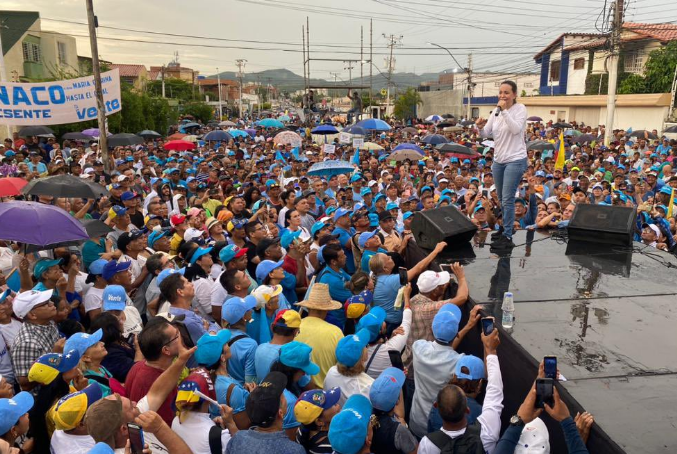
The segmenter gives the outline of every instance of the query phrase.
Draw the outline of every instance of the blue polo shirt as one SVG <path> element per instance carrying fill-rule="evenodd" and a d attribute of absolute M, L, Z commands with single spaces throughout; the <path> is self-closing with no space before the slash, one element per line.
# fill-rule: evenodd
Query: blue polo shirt
<path fill-rule="evenodd" d="M 260 382 L 265 378 L 270 371 L 272 364 L 279 359 L 281 345 L 267 343 L 263 343 L 258 346 L 255 353 L 255 366 L 257 381 Z"/>
<path fill-rule="evenodd" d="M 256 340 L 259 345 L 271 341 L 273 335 L 271 325 L 279 311 L 291 308 L 284 295 L 285 294 L 279 294 L 279 308 L 275 312 L 272 317 L 268 317 L 265 309 L 252 311 L 252 322 L 247 324 L 247 333 L 252 339 Z"/>
<path fill-rule="evenodd" d="M 402 319 L 402 311 L 394 309 L 394 305 L 397 294 L 401 286 L 399 278 L 399 274 L 393 274 L 389 275 L 378 275 L 374 289 L 373 304 L 382 307 L 386 312 L 386 317 L 385 321 L 388 323 L 401 323 Z"/>
<path fill-rule="evenodd" d="M 352 236 L 357 232 L 352 228 L 348 231 L 340 227 L 335 227 L 331 234 L 338 235 L 338 239 L 341 245 L 344 249 L 347 259 L 345 268 L 348 273 L 352 275 L 355 271 L 354 257 L 352 249 L 346 246 L 352 241 Z"/>
<path fill-rule="evenodd" d="M 256 378 L 255 359 L 255 353 L 258 345 L 255 340 L 248 336 L 235 341 L 230 347 L 231 351 L 231 357 L 228 362 L 228 371 L 231 377 L 241 384 L 248 382 L 254 382 Z M 246 333 L 236 329 L 231 329 L 231 339 Z"/>
<path fill-rule="evenodd" d="M 328 285 L 331 298 L 343 304 L 353 295 L 345 286 L 346 283 L 350 281 L 350 275 L 342 269 L 337 272 L 328 266 L 319 274 L 317 281 Z M 346 316 L 343 309 L 338 309 L 329 312 L 331 316 L 338 324 L 338 326 L 342 328 L 345 324 L 346 320 Z"/>
<path fill-rule="evenodd" d="M 369 264 L 369 260 L 375 255 L 379 253 L 387 253 L 388 251 L 384 249 L 379 247 L 378 251 L 373 251 L 365 250 L 363 253 L 361 261 L 361 270 L 366 273 L 368 274 L 370 273 Z"/>
<path fill-rule="evenodd" d="M 245 388 L 230 376 L 217 375 L 214 383 L 217 400 L 220 404 L 229 405 L 235 414 L 245 411 L 245 403 L 250 393 Z M 218 417 L 219 413 L 214 405 L 210 405 L 210 412 L 213 417 Z M 231 384 L 235 384 L 228 403 L 227 401 L 227 393 Z"/>

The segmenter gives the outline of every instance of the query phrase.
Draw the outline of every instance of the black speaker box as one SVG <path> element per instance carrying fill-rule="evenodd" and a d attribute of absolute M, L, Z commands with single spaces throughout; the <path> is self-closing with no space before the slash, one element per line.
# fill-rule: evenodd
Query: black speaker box
<path fill-rule="evenodd" d="M 568 227 L 569 240 L 609 244 L 624 246 L 631 246 L 633 241 L 634 227 L 637 215 L 636 208 L 623 206 L 603 205 L 580 204 L 576 206 Z"/>
<path fill-rule="evenodd" d="M 430 210 L 417 212 L 414 215 L 412 223 L 412 232 L 418 246 L 428 249 L 434 249 L 438 243 L 445 241 L 450 247 L 454 248 L 470 241 L 478 229 L 463 213 L 453 206 L 447 206 Z"/>

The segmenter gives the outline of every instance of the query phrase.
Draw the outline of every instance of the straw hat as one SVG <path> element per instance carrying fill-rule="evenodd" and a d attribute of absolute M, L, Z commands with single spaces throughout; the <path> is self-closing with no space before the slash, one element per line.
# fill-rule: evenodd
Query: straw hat
<path fill-rule="evenodd" d="M 341 303 L 332 299 L 330 295 L 328 285 L 323 283 L 316 283 L 311 287 L 308 299 L 295 304 L 309 309 L 322 310 L 327 311 L 341 309 L 342 307 Z"/>

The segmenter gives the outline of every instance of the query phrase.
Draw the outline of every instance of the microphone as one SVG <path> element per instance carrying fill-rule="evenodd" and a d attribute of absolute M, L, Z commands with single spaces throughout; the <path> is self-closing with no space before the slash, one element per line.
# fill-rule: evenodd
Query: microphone
<path fill-rule="evenodd" d="M 501 107 L 497 106 L 495 111 L 495 115 L 496 117 L 499 116 L 500 112 L 502 111 Z"/>

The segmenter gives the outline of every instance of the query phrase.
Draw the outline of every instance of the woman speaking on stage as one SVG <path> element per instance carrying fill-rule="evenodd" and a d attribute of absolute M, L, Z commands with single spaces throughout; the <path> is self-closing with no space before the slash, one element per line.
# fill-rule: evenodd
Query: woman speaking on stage
<path fill-rule="evenodd" d="M 515 197 L 518 186 L 527 168 L 527 154 L 525 140 L 527 110 L 525 106 L 516 102 L 517 94 L 517 86 L 515 82 L 509 80 L 501 83 L 498 96 L 499 100 L 496 107 L 491 113 L 488 119 L 478 118 L 475 123 L 483 137 L 492 136 L 494 141 L 494 153 L 492 169 L 497 194 L 501 204 L 503 226 L 492 235 L 492 248 L 507 249 L 515 246 L 512 239 L 515 216 Z"/>

